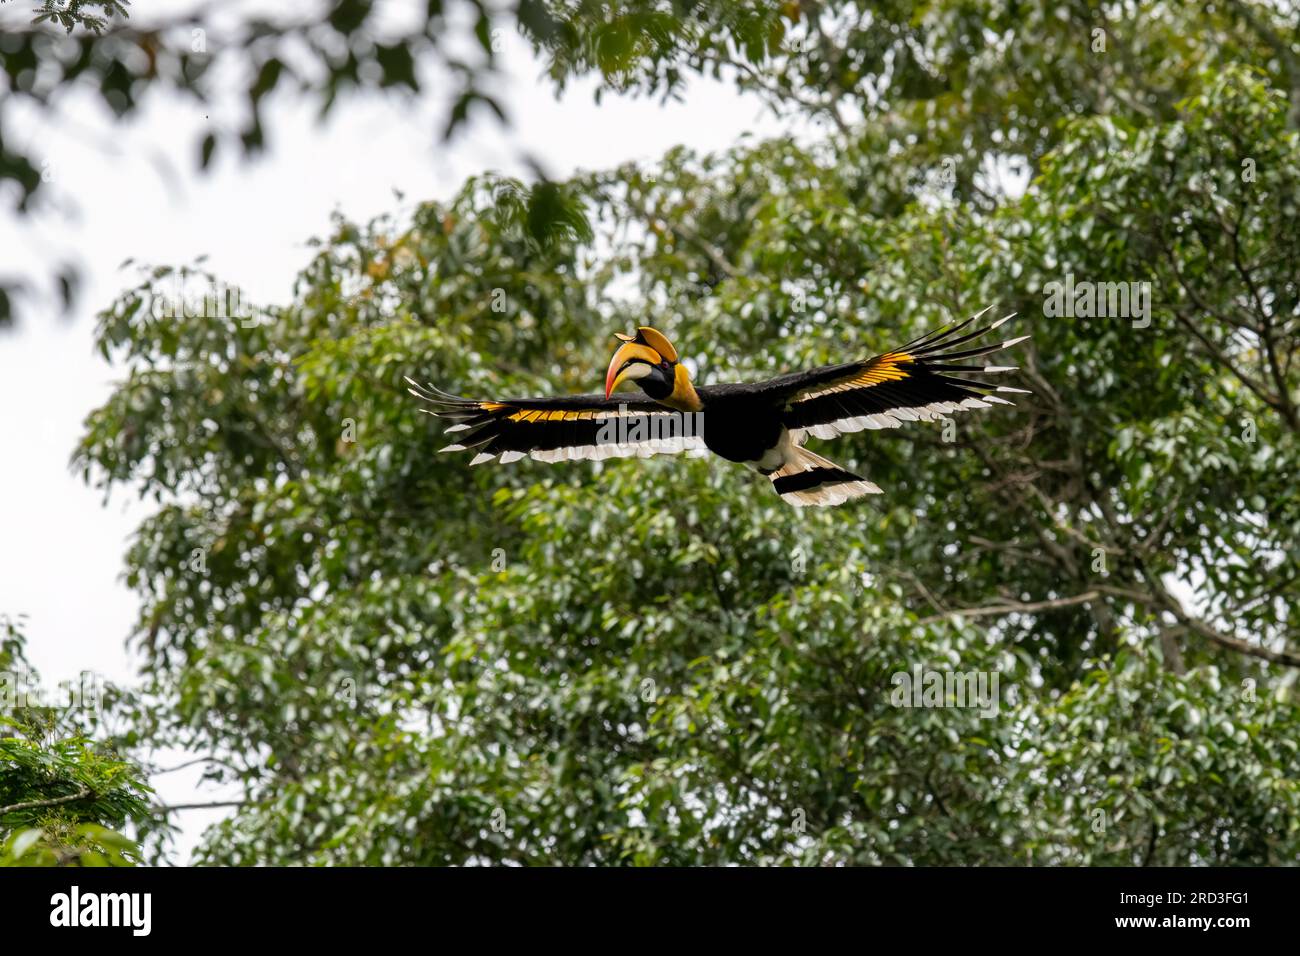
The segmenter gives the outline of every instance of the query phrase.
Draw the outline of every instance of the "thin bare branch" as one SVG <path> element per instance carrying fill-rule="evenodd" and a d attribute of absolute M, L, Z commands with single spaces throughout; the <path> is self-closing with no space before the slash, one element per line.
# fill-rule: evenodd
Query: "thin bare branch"
<path fill-rule="evenodd" d="M 1019 613 L 1034 613 L 1082 604 L 1097 600 L 1100 596 L 1099 591 L 1093 590 L 1075 596 L 1029 603 L 1017 602 L 1007 602 L 1003 604 L 983 607 L 958 609 L 921 619 L 919 623 L 923 625 L 939 622 L 957 617 L 974 617 L 997 616 Z"/>
<path fill-rule="evenodd" d="M 22 810 L 50 807 L 76 802 L 93 796 L 93 792 L 90 788 L 83 785 L 81 789 L 76 793 L 55 798 L 27 801 L 0 807 L 0 816 Z"/>

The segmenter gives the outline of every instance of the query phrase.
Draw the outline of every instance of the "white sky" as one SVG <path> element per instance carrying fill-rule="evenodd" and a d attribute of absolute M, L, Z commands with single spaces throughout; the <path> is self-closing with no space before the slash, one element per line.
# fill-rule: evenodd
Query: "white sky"
<path fill-rule="evenodd" d="M 212 175 L 198 176 L 194 159 L 205 110 L 179 98 L 151 95 L 144 110 L 127 126 L 114 125 L 94 97 L 71 99 L 57 125 L 33 117 L 13 129 L 20 144 L 36 143 L 53 176 L 52 191 L 64 211 L 21 222 L 0 210 L 0 273 L 47 281 L 53 263 L 71 256 L 80 263 L 84 282 L 78 306 L 69 320 L 25 310 L 19 331 L 0 334 L 0 557 L 0 613 L 26 614 L 30 656 L 48 686 L 90 668 L 117 682 L 130 683 L 135 670 L 123 645 L 139 603 L 119 579 L 128 536 L 150 508 L 119 490 L 104 508 L 101 495 L 68 470 L 68 461 L 86 415 L 105 400 L 119 375 L 91 350 L 95 316 L 135 274 L 117 270 L 126 257 L 152 264 L 184 264 L 205 253 L 211 270 L 259 302 L 286 302 L 296 273 L 312 257 L 305 240 L 326 234 L 332 210 L 359 221 L 399 207 L 393 190 L 405 192 L 405 203 L 453 194 L 466 177 L 490 169 L 527 177 L 517 158 L 526 151 L 539 158 L 552 176 L 652 159 L 678 143 L 704 152 L 733 146 L 744 134 L 774 135 L 787 130 L 752 97 L 741 97 L 727 84 L 695 80 L 681 104 L 607 96 L 595 106 L 592 81 L 572 83 L 559 101 L 528 46 L 510 30 L 502 36 L 503 96 L 513 121 L 510 127 L 474 114 L 469 129 L 447 146 L 438 140 L 447 111 L 437 96 L 427 96 L 414 106 L 397 98 L 347 99 L 322 126 L 311 105 L 276 97 L 265 115 L 270 151 L 253 165 L 219 152 Z M 160 799 L 175 803 L 216 799 L 217 793 L 196 791 L 197 770 L 159 777 Z M 186 859 L 201 830 L 219 811 L 185 812 L 179 858 Z M 159 0 L 138 0 L 129 8 L 136 23 L 176 6 Z"/>

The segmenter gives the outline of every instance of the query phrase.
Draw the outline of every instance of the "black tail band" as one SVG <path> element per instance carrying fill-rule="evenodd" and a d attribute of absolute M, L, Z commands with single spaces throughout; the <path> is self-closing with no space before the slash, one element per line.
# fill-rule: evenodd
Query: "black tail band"
<path fill-rule="evenodd" d="M 837 468 L 817 467 L 809 470 L 775 478 L 773 482 L 775 491 L 782 495 L 794 492 L 805 491 L 825 485 L 861 481 L 861 477 Z"/>

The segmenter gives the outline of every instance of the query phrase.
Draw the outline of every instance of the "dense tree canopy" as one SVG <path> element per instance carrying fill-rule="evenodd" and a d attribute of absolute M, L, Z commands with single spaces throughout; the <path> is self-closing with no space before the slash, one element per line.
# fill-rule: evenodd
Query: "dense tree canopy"
<path fill-rule="evenodd" d="M 128 576 L 144 602 L 136 635 L 146 683 L 125 709 L 137 747 L 177 743 L 211 759 L 210 777 L 242 786 L 244 805 L 208 833 L 199 858 L 210 863 L 1286 863 L 1300 855 L 1297 569 L 1300 565 L 1298 318 L 1300 107 L 1297 28 L 1266 5 L 939 3 L 919 4 L 547 4 L 555 29 L 531 33 L 557 81 L 598 70 L 606 93 L 674 93 L 695 70 L 733 76 L 788 112 L 827 118 L 823 139 L 753 142 L 707 157 L 676 149 L 655 163 L 527 184 L 483 175 L 452 196 L 370 224 L 341 221 L 300 275 L 293 300 L 234 318 L 224 310 L 166 308 L 174 277 L 203 290 L 218 280 L 196 269 L 150 268 L 102 314 L 98 343 L 124 376 L 111 401 L 91 415 L 76 459 L 97 484 L 140 488 L 160 504 L 127 554 Z M 706 383 L 864 357 L 991 304 L 1018 315 L 1021 396 L 1015 407 L 839 439 L 835 458 L 886 490 L 868 503 L 812 513 L 789 510 L 752 473 L 702 458 L 468 468 L 401 386 L 406 375 L 475 397 L 596 390 L 615 333 L 645 323 L 667 331 Z M 900 679 L 919 671 L 996 680 L 988 707 L 899 695 Z"/>
<path fill-rule="evenodd" d="M 140 846 L 113 828 L 133 821 L 142 833 L 157 833 L 145 801 L 148 789 L 140 769 L 103 742 L 113 732 L 100 726 L 106 703 L 111 714 L 116 689 L 102 684 L 93 674 L 83 673 L 81 680 L 55 688 L 44 687 L 26 659 L 24 636 L 18 622 L 0 615 L 0 866 L 75 865 L 128 865 L 140 860 Z"/>

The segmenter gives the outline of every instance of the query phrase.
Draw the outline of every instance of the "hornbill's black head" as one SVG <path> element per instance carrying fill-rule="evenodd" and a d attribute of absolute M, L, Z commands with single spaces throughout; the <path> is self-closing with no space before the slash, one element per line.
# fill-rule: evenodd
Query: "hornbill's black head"
<path fill-rule="evenodd" d="M 686 368 L 679 363 L 677 352 L 669 340 L 661 333 L 651 327 L 639 327 L 635 336 L 615 334 L 623 343 L 615 352 L 607 371 L 605 394 L 607 399 L 622 382 L 633 382 L 649 397 L 664 404 L 685 410 L 699 410 L 699 400 L 692 385 Z"/>

